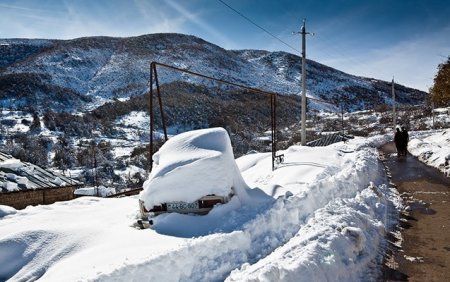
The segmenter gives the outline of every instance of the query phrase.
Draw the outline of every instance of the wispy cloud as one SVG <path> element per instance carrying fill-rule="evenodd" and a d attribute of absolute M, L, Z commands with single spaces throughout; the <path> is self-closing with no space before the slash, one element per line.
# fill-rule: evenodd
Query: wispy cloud
<path fill-rule="evenodd" d="M 146 33 L 173 32 L 182 32 L 182 28 L 186 20 L 184 17 L 178 16 L 164 8 L 161 1 L 156 1 L 134 0 L 133 2 L 135 6 L 137 11 L 141 17 L 141 22 L 143 22 L 145 27 Z"/>
<path fill-rule="evenodd" d="M 43 8 L 36 9 L 33 5 L 28 4 L 28 6 L 0 4 L 0 29 L 0 37 L 19 37 L 69 39 L 78 37 L 99 35 L 118 36 L 129 36 L 162 32 L 183 32 L 183 27 L 189 19 L 175 11 L 168 11 L 167 6 L 159 1 L 136 0 L 132 1 L 109 1 L 105 3 L 70 1 L 63 0 L 51 3 Z"/>
<path fill-rule="evenodd" d="M 213 41 L 220 41 L 216 43 L 225 48 L 227 48 L 230 46 L 235 46 L 234 43 L 221 32 L 216 29 L 209 24 L 202 20 L 200 15 L 193 13 L 185 8 L 181 5 L 174 1 L 170 0 L 166 0 L 167 4 L 181 15 L 197 26 L 201 29 L 207 32 L 212 37 Z"/>
<path fill-rule="evenodd" d="M 49 12 L 46 10 L 37 8 L 33 8 L 21 6 L 15 5 L 4 4 L 0 4 L 0 8 L 11 10 L 21 11 L 34 12 Z"/>
<path fill-rule="evenodd" d="M 37 8 L 32 5 L 24 6 L 22 2 L 16 1 L 15 5 L 2 3 L 0 5 L 0 37 L 32 37 L 30 38 L 42 37 L 42 32 L 39 32 L 43 25 L 56 25 L 57 23 L 54 16 L 59 14 L 57 13 L 51 13 L 47 10 L 41 7 Z"/>

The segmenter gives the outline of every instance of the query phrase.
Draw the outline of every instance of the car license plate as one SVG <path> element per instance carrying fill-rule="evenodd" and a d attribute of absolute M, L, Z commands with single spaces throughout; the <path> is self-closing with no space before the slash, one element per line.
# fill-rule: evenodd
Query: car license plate
<path fill-rule="evenodd" d="M 186 210 L 195 209 L 199 209 L 199 205 L 198 201 L 192 203 L 180 202 L 173 202 L 167 203 L 167 211 L 173 211 Z"/>

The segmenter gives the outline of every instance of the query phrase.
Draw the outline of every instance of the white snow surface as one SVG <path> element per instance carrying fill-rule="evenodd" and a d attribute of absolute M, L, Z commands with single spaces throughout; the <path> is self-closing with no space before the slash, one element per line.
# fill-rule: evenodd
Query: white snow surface
<path fill-rule="evenodd" d="M 248 198 L 243 200 L 239 192 L 228 203 L 216 206 L 207 216 L 172 214 L 156 216 L 154 229 L 139 230 L 132 227 L 138 215 L 138 197 L 112 198 L 83 197 L 73 200 L 45 206 L 31 206 L 19 211 L 0 205 L 0 280 L 17 281 L 236 281 L 376 281 L 379 276 L 385 242 L 384 235 L 396 220 L 399 204 L 398 195 L 390 187 L 382 166 L 378 160 L 376 147 L 389 140 L 391 136 L 377 136 L 369 139 L 359 138 L 325 147 L 314 148 L 294 146 L 277 154 L 285 154 L 285 161 L 272 170 L 270 153 L 255 153 L 233 160 L 226 133 L 221 128 L 174 136 L 159 152 L 156 158 L 158 165 L 146 184 L 171 183 L 155 181 L 173 174 L 173 178 L 185 181 L 178 189 L 184 194 L 194 194 L 199 184 L 203 186 L 203 191 L 210 189 L 224 193 L 229 187 L 242 188 Z M 223 171 L 207 165 L 210 161 L 214 164 L 221 164 Z M 145 198 L 150 188 L 140 196 Z M 169 196 L 178 196 L 168 191 Z M 158 199 L 165 198 L 162 192 Z"/>
<path fill-rule="evenodd" d="M 8 159 L 0 162 L 0 167 L 2 168 L 17 169 L 23 167 L 23 163 L 20 160 L 12 158 L 13 159 Z"/>
<path fill-rule="evenodd" d="M 412 155 L 416 156 L 420 160 L 428 165 L 436 168 L 443 172 L 445 175 L 450 177 L 450 129 L 445 129 L 443 130 L 436 130 L 416 132 L 412 132 L 410 135 L 410 140 L 408 144 L 408 150 Z"/>
<path fill-rule="evenodd" d="M 79 188 L 74 191 L 74 194 L 80 196 L 93 196 L 106 197 L 115 194 L 116 192 L 114 188 L 112 188 L 101 186 L 97 186 L 99 187 L 87 187 Z"/>

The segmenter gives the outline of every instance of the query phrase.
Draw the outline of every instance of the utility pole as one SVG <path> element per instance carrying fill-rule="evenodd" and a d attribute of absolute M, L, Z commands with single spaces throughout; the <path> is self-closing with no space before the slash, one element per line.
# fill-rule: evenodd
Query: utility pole
<path fill-rule="evenodd" d="M 302 89 L 301 110 L 301 145 L 304 146 L 306 145 L 306 34 L 311 34 L 308 32 L 306 32 L 306 19 L 304 19 L 300 34 L 302 35 L 302 80 L 301 78 L 302 85 Z"/>
<path fill-rule="evenodd" d="M 393 107 L 393 123 L 394 133 L 396 129 L 396 105 L 395 94 L 394 77 L 392 80 L 392 91 Z"/>

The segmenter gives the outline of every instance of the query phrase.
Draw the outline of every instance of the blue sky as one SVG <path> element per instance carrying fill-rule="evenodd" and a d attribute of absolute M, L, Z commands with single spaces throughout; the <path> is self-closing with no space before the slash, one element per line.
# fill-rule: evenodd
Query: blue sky
<path fill-rule="evenodd" d="M 260 49 L 272 51 L 285 51 L 298 54 L 301 47 L 300 35 L 291 34 L 300 29 L 304 17 L 307 21 L 307 30 L 316 34 L 307 38 L 307 57 L 348 73 L 390 81 L 394 76 L 397 83 L 424 90 L 431 88 L 438 64 L 443 62 L 450 53 L 450 1 L 446 0 L 315 0 L 221 0 L 289 45 L 287 46 L 248 21 L 217 0 L 31 0 L 0 0 L 0 38 L 40 38 L 69 39 L 86 36 L 102 35 L 123 37 L 162 32 L 174 32 L 194 35 L 227 49 Z"/>

